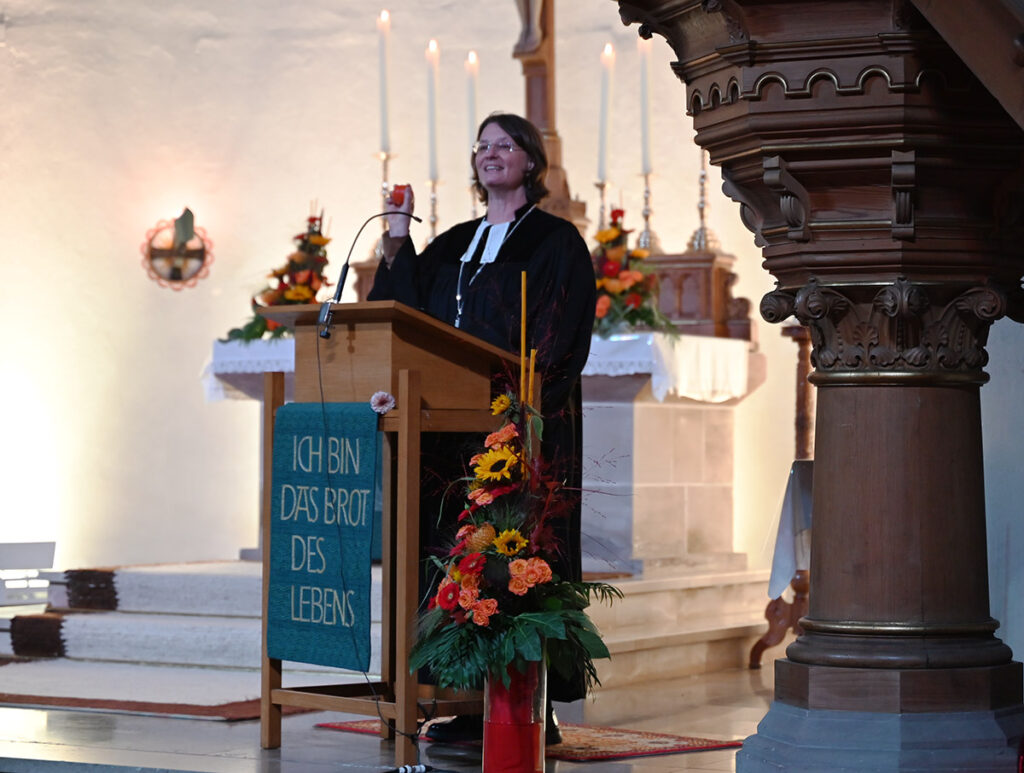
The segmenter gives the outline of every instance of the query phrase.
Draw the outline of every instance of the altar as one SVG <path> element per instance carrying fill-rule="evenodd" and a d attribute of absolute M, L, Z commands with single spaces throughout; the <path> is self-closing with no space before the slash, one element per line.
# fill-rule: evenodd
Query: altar
<path fill-rule="evenodd" d="M 764 380 L 764 356 L 752 351 L 750 341 L 706 336 L 635 333 L 604 339 L 595 337 L 583 376 L 583 490 L 582 537 L 583 569 L 592 573 L 653 576 L 703 570 L 745 570 L 745 555 L 732 553 L 734 406 Z M 263 372 L 284 372 L 287 400 L 294 371 L 294 340 L 286 338 L 247 342 L 214 342 L 211 358 L 201 375 L 207 400 L 262 399 Z"/>

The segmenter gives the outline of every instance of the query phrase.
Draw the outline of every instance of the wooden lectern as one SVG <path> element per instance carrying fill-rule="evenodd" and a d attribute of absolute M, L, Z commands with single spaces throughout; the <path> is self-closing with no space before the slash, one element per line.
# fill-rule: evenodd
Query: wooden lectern
<path fill-rule="evenodd" d="M 379 427 L 385 438 L 384 502 L 382 530 L 383 602 L 381 677 L 379 682 L 283 689 L 281 661 L 267 657 L 267 611 L 269 587 L 272 464 L 274 413 L 284 402 L 284 379 L 281 373 L 265 373 L 262 512 L 263 576 L 263 618 L 261 682 L 261 742 L 264 749 L 281 745 L 281 708 L 287 706 L 379 716 L 394 722 L 394 730 L 385 725 L 381 738 L 395 738 L 395 766 L 417 763 L 417 751 L 412 740 L 418 717 L 417 699 L 429 700 L 433 714 L 480 713 L 483 705 L 479 697 L 419 684 L 415 674 L 409 674 L 408 655 L 414 641 L 418 600 L 420 432 L 490 432 L 496 423 L 489 410 L 493 376 L 500 371 L 514 372 L 520 358 L 393 300 L 334 305 L 330 338 L 320 338 L 317 323 L 320 305 L 292 306 L 262 311 L 263 315 L 295 330 L 295 401 L 300 402 L 368 402 L 375 391 L 387 391 L 396 397 L 396 408 L 380 418 Z"/>

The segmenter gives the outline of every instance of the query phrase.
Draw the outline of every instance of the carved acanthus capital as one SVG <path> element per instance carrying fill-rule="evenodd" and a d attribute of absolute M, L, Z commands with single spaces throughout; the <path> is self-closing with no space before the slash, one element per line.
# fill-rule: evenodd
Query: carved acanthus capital
<path fill-rule="evenodd" d="M 985 347 L 990 324 L 1007 313 L 1007 293 L 992 283 L 980 286 L 927 285 L 901 277 L 888 285 L 824 286 L 815 277 L 795 292 L 778 288 L 764 296 L 759 309 L 768 322 L 780 322 L 791 316 L 810 329 L 813 346 L 814 383 L 935 381 L 983 383 L 987 378 L 982 369 L 987 362 Z"/>

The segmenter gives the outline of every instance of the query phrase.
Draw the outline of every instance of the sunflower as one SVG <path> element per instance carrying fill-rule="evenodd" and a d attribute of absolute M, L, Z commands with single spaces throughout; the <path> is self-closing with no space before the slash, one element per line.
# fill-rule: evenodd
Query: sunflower
<path fill-rule="evenodd" d="M 489 450 L 478 459 L 474 470 L 477 480 L 486 481 L 499 481 L 503 479 L 511 479 L 512 469 L 519 461 L 517 456 L 513 450 L 507 447 L 502 447 L 498 449 Z"/>
<path fill-rule="evenodd" d="M 496 416 L 501 414 L 508 410 L 511 405 L 511 401 L 507 394 L 502 394 L 494 399 L 491 404 L 491 413 Z"/>
<path fill-rule="evenodd" d="M 510 557 L 516 555 L 528 545 L 528 541 L 516 529 L 504 530 L 494 539 L 493 543 L 497 551 L 502 554 Z"/>

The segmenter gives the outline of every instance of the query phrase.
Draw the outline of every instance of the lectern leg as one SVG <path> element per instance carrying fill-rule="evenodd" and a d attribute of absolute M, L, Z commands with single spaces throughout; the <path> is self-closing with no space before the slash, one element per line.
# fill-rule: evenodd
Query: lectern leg
<path fill-rule="evenodd" d="M 264 374 L 263 419 L 263 458 L 260 538 L 262 568 L 261 682 L 261 744 L 263 748 L 278 748 L 281 744 L 281 706 L 272 702 L 272 691 L 281 687 L 282 682 L 281 661 L 269 658 L 267 652 L 267 638 L 270 560 L 271 502 L 271 478 L 273 463 L 274 420 L 276 410 L 284 403 L 285 391 L 284 374 L 280 372 L 269 372 Z"/>
<path fill-rule="evenodd" d="M 413 738 L 417 720 L 417 677 L 408 670 L 409 653 L 414 639 L 418 591 L 419 541 L 419 514 L 421 399 L 419 371 L 399 370 L 398 401 L 401 420 L 397 443 L 396 562 L 395 602 L 396 610 L 394 636 L 395 658 L 397 665 L 395 676 L 396 724 L 395 750 L 397 766 L 417 763 L 418 753 Z"/>

